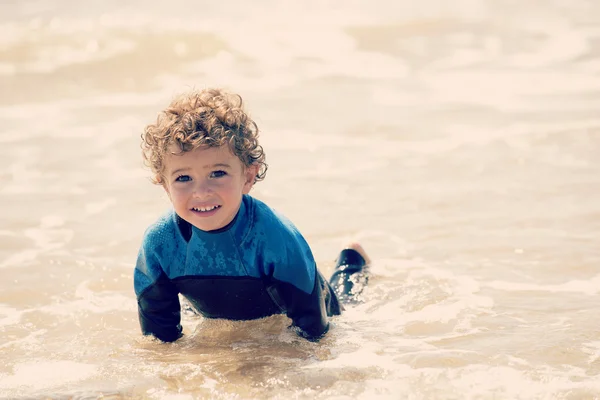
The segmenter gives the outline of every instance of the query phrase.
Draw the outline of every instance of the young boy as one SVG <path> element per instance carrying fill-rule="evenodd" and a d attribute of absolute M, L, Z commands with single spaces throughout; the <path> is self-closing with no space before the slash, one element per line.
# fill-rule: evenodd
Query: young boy
<path fill-rule="evenodd" d="M 181 94 L 157 117 L 157 122 L 146 127 L 142 136 L 143 157 L 154 174 L 154 183 L 162 185 L 174 207 L 146 230 L 134 273 L 134 283 L 142 332 L 166 342 L 176 341 L 181 335 L 179 293 L 187 298 L 193 307 L 206 318 L 222 318 L 234 320 L 249 320 L 284 313 L 290 318 L 297 333 L 308 340 L 319 340 L 329 329 L 328 317 L 341 314 L 341 301 L 351 300 L 366 281 L 367 256 L 358 244 L 353 244 L 341 252 L 330 284 L 318 271 L 309 246 L 301 234 L 289 220 L 260 201 L 248 195 L 253 185 L 264 178 L 267 168 L 264 152 L 258 141 L 258 126 L 243 110 L 241 97 L 214 88 Z"/>

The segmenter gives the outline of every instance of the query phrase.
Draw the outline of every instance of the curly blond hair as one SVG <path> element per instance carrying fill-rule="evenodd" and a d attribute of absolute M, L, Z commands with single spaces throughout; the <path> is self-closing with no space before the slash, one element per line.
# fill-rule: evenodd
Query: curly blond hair
<path fill-rule="evenodd" d="M 164 184 L 164 159 L 172 144 L 176 144 L 180 150 L 179 154 L 193 150 L 203 146 L 218 147 L 227 144 L 232 153 L 240 159 L 245 167 L 255 165 L 259 166 L 255 181 L 264 180 L 268 166 L 265 162 L 265 155 L 262 147 L 258 142 L 259 130 L 257 125 L 244 110 L 241 96 L 227 92 L 221 89 L 194 90 L 178 95 L 165 110 L 159 113 L 156 123 L 146 126 L 141 136 L 142 140 L 141 146 L 145 164 L 154 172 L 153 183 L 158 184 Z"/>

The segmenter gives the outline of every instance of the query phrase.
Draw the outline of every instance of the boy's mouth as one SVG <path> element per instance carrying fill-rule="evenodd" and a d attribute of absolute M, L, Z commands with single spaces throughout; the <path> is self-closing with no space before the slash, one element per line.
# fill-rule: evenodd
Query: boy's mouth
<path fill-rule="evenodd" d="M 214 206 L 200 207 L 193 207 L 192 210 L 198 212 L 207 212 L 215 210 L 221 207 L 221 205 L 212 205 Z"/>

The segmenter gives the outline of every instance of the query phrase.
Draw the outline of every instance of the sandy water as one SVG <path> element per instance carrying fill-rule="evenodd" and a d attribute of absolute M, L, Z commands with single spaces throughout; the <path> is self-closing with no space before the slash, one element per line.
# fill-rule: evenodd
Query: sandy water
<path fill-rule="evenodd" d="M 114 1 L 77 3 L 59 0 L 21 2 L 5 0 L 0 6 L 0 398 L 301 399 L 600 399 L 600 92 L 600 3 L 589 0 L 515 2 L 502 0 L 336 2 L 332 1 L 227 3 Z M 289 333 L 284 317 L 244 323 L 208 321 L 184 315 L 185 338 L 168 346 L 140 336 L 132 283 L 133 265 L 144 229 L 169 205 L 161 189 L 150 184 L 139 153 L 139 133 L 174 94 L 190 87 L 222 86 L 241 93 L 260 127 L 270 169 L 252 193 L 289 216 L 309 240 L 321 269 L 328 275 L 341 243 L 358 238 L 375 260 L 365 302 L 333 320 L 331 333 L 316 345 Z"/>

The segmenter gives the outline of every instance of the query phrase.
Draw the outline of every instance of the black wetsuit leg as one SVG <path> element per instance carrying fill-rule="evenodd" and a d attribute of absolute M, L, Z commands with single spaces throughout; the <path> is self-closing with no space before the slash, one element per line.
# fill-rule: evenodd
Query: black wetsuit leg
<path fill-rule="evenodd" d="M 329 282 L 342 303 L 349 303 L 358 302 L 360 295 L 364 289 L 368 281 L 368 267 L 363 257 L 355 249 L 343 249 L 336 262 L 335 270 L 329 280 Z"/>

